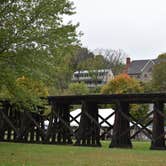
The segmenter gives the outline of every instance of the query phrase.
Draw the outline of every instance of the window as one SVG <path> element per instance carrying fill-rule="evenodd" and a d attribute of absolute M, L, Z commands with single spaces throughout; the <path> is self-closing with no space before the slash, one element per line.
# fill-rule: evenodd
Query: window
<path fill-rule="evenodd" d="M 146 74 L 144 74 L 144 78 L 147 78 L 149 76 Z"/>
<path fill-rule="evenodd" d="M 152 68 L 149 68 L 148 72 L 152 72 Z"/>

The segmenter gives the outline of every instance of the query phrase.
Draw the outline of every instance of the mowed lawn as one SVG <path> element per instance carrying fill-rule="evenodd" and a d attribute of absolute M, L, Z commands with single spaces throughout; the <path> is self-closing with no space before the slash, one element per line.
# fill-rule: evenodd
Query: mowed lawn
<path fill-rule="evenodd" d="M 133 142 L 133 149 L 112 149 L 108 148 L 110 142 L 103 142 L 103 147 L 99 148 L 81 147 L 70 146 L 52 145 L 30 144 L 8 143 L 0 143 L 0 166 L 166 166 L 166 151 L 155 151 L 149 150 L 150 143 L 144 142 Z"/>

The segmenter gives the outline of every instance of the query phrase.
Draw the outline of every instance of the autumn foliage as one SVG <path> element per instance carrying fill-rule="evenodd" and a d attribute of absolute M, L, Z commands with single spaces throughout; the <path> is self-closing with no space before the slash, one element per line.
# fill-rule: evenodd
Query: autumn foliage
<path fill-rule="evenodd" d="M 44 102 L 40 97 L 48 96 L 48 90 L 47 88 L 42 82 L 30 79 L 30 78 L 24 76 L 17 78 L 15 82 L 12 83 L 16 85 L 12 87 L 15 89 L 11 89 L 9 94 L 9 98 L 12 102 L 14 104 L 24 110 L 25 109 L 30 111 L 34 111 L 34 106 L 41 106 L 45 103 Z"/>
<path fill-rule="evenodd" d="M 102 87 L 101 92 L 103 94 L 120 94 L 125 93 L 123 94 L 130 93 L 138 93 L 143 92 L 143 89 L 139 82 L 133 78 L 132 79 L 129 75 L 125 74 L 121 74 L 117 76 L 112 80 L 110 80 L 107 84 Z"/>
<path fill-rule="evenodd" d="M 17 86 L 21 88 L 23 90 L 25 90 L 31 94 L 35 94 L 34 95 L 39 97 L 48 96 L 48 90 L 46 86 L 44 86 L 44 84 L 38 81 L 35 81 L 24 76 L 20 77 L 16 80 L 16 82 Z"/>
<path fill-rule="evenodd" d="M 143 88 L 141 85 L 136 79 L 132 78 L 126 74 L 121 74 L 117 76 L 112 80 L 110 80 L 107 84 L 102 87 L 101 92 L 103 94 L 118 94 L 135 93 L 139 93 L 143 92 L 144 89 Z M 142 118 L 147 114 L 148 106 L 146 105 L 144 105 L 130 104 L 130 111 L 131 115 L 137 119 L 141 119 Z"/>

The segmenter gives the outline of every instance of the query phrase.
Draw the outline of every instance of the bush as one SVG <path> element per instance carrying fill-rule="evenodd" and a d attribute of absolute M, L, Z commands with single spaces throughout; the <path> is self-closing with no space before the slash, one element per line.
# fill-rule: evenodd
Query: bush
<path fill-rule="evenodd" d="M 76 95 L 84 95 L 89 93 L 89 90 L 86 84 L 82 82 L 80 83 L 72 83 L 70 84 L 68 89 L 69 93 L 69 94 Z"/>

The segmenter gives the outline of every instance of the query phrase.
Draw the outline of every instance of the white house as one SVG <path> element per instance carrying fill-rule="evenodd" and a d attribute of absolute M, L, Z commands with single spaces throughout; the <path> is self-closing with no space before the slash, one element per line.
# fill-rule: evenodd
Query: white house
<path fill-rule="evenodd" d="M 99 70 L 94 70 L 90 71 L 86 70 L 78 71 L 74 72 L 72 79 L 73 82 L 82 82 L 86 83 L 89 88 L 99 87 L 104 85 L 107 81 L 113 79 L 114 77 L 111 69 L 101 69 Z"/>

